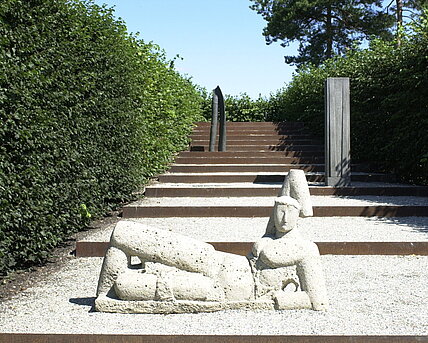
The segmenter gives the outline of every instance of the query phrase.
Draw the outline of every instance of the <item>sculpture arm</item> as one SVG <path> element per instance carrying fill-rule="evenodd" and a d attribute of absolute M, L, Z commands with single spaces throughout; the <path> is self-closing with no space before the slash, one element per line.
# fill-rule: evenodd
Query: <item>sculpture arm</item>
<path fill-rule="evenodd" d="M 321 260 L 318 248 L 315 243 L 301 239 L 288 239 L 280 238 L 269 242 L 265 244 L 259 254 L 259 260 L 270 268 L 278 268 L 295 265 L 301 289 L 308 294 L 313 310 L 324 310 L 328 308 L 328 300 L 323 272 L 321 264 Z"/>

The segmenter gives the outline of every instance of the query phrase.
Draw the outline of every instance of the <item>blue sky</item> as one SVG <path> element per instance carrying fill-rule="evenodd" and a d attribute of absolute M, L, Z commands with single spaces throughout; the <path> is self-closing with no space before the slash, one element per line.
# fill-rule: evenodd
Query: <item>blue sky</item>
<path fill-rule="evenodd" d="M 266 96 L 285 86 L 291 79 L 294 68 L 285 64 L 283 56 L 296 54 L 295 48 L 284 48 L 278 43 L 267 46 L 262 33 L 265 23 L 262 17 L 248 7 L 252 4 L 249 0 L 218 0 L 214 1 L 204 0 L 96 0 L 97 5 L 106 4 L 110 7 L 114 6 L 116 17 L 121 17 L 127 25 L 129 32 L 140 32 L 140 37 L 145 41 L 152 41 L 165 50 L 169 59 L 178 54 L 184 59 L 176 61 L 176 69 L 181 73 L 192 77 L 193 82 L 212 91 L 219 84 L 224 94 L 238 95 L 245 92 L 252 97 Z"/>

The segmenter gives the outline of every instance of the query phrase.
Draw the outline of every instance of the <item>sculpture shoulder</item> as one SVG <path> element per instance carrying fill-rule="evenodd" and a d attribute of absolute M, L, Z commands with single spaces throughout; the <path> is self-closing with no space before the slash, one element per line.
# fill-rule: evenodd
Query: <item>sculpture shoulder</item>
<path fill-rule="evenodd" d="M 296 264 L 308 258 L 320 255 L 317 246 L 313 242 L 306 240 L 297 238 L 279 238 L 265 243 L 259 253 L 258 257 L 263 263 L 272 268 L 277 268 Z"/>
<path fill-rule="evenodd" d="M 274 240 L 274 238 L 273 236 L 265 235 L 255 242 L 252 248 L 252 254 L 256 257 L 258 257 L 260 253 L 266 245 L 270 242 Z"/>

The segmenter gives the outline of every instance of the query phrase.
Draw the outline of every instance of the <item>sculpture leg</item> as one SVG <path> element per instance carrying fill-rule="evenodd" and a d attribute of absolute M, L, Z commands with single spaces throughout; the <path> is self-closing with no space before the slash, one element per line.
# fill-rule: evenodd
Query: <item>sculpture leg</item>
<path fill-rule="evenodd" d="M 129 270 L 120 275 L 117 279 L 114 285 L 115 293 L 119 299 L 131 301 L 139 300 L 143 301 L 150 300 L 168 301 L 177 300 L 212 301 L 221 301 L 224 297 L 224 292 L 216 286 L 213 280 L 200 274 L 177 270 L 173 270 L 162 272 L 155 274 L 145 273 L 141 273 L 135 270 Z"/>
<path fill-rule="evenodd" d="M 102 266 L 97 289 L 97 296 L 103 293 L 109 292 L 118 276 L 128 269 L 129 257 L 123 251 L 119 249 L 114 247 L 110 247 L 107 251 Z"/>
<path fill-rule="evenodd" d="M 208 277 L 212 277 L 218 274 L 222 260 L 222 256 L 220 256 L 210 244 L 193 239 L 174 232 L 157 229 L 138 223 L 129 221 L 122 221 L 117 224 L 111 237 L 111 245 L 118 248 L 126 253 L 127 255 L 139 257 L 142 262 L 157 262 L 186 271 L 200 273 Z"/>
<path fill-rule="evenodd" d="M 308 256 L 301 261 L 297 264 L 296 269 L 300 282 L 302 290 L 307 293 L 312 304 L 313 310 L 326 310 L 328 307 L 328 301 L 325 282 L 323 270 L 322 269 L 320 256 Z"/>

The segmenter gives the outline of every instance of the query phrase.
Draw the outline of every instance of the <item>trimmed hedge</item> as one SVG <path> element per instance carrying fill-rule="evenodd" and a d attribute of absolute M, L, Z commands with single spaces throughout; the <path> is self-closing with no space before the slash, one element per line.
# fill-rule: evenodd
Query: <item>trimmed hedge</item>
<path fill-rule="evenodd" d="M 330 60 L 320 67 L 309 67 L 299 72 L 288 86 L 270 99 L 270 113 L 268 117 L 272 120 L 296 120 L 306 122 L 313 132 L 323 137 L 324 131 L 324 99 L 323 90 L 324 82 L 327 77 L 351 77 L 351 147 L 353 159 L 361 161 L 376 161 L 380 170 L 395 172 L 403 181 L 428 185 L 428 24 L 402 41 L 402 45 L 399 49 L 392 43 L 377 41 L 373 43 L 369 49 L 353 53 L 348 56 Z"/>
<path fill-rule="evenodd" d="M 224 95 L 226 116 L 227 121 L 238 122 L 258 122 L 265 121 L 268 111 L 269 101 L 261 96 L 255 100 L 245 93 L 243 93 L 238 96 Z M 206 90 L 202 88 L 201 93 L 204 100 L 203 107 L 203 114 L 206 120 L 211 121 L 212 113 L 212 93 L 208 94 Z"/>
<path fill-rule="evenodd" d="M 158 48 L 128 35 L 124 23 L 113 18 L 112 9 L 97 6 L 90 1 L 68 0 L 5 0 L 0 3 L 0 255 L 0 274 L 44 261 L 52 249 L 71 233 L 83 228 L 93 215 L 99 215 L 132 198 L 132 194 L 149 177 L 163 170 L 173 154 L 184 147 L 193 122 L 201 119 L 201 97 L 189 80 L 180 76 Z"/>

